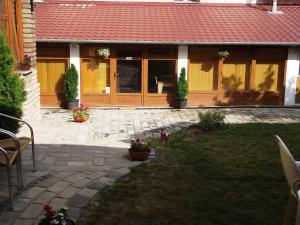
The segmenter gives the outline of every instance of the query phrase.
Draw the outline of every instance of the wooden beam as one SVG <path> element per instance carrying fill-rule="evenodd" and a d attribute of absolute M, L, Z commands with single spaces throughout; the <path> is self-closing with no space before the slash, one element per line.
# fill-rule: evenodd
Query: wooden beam
<path fill-rule="evenodd" d="M 256 69 L 256 49 L 252 49 L 251 54 L 251 65 L 250 82 L 250 88 L 249 86 L 250 94 L 250 103 L 248 104 L 255 104 L 255 85 Z"/>
<path fill-rule="evenodd" d="M 111 48 L 110 65 L 110 94 L 111 100 L 110 98 L 111 105 L 114 105 L 116 102 L 116 87 L 117 83 L 116 79 L 117 79 L 116 75 L 117 71 L 117 63 L 115 51 L 113 48 L 113 52 Z"/>
<path fill-rule="evenodd" d="M 223 87 L 222 82 L 223 72 L 223 68 L 224 60 L 223 58 L 219 58 L 218 65 L 218 83 L 217 92 L 218 90 L 217 95 L 217 99 L 218 103 L 221 103 L 222 98 L 221 98 Z"/>
<path fill-rule="evenodd" d="M 22 11 L 22 0 L 17 0 L 16 3 L 16 21 L 17 37 L 18 41 L 19 55 L 19 60 L 22 61 L 24 56 L 24 45 L 23 32 L 23 28 Z"/>

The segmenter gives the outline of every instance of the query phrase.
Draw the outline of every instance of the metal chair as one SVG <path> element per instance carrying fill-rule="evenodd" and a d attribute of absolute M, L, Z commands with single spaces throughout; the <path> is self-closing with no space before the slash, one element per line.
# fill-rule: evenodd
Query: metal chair
<path fill-rule="evenodd" d="M 294 209 L 297 208 L 296 221 L 295 225 L 300 225 L 300 203 L 299 199 L 300 189 L 300 172 L 299 168 L 300 162 L 295 161 L 294 157 L 292 155 L 285 144 L 283 142 L 280 138 L 280 137 L 276 135 L 276 138 L 279 146 L 280 154 L 283 170 L 289 186 L 290 187 L 290 191 L 288 203 L 286 208 L 285 213 L 283 224 L 284 225 L 288 225 L 292 224 L 293 219 Z"/>
<path fill-rule="evenodd" d="M 1 147 L 0 148 L 0 167 L 6 167 L 7 175 L 8 187 L 9 197 L 10 209 L 14 208 L 13 207 L 13 201 L 12 184 L 12 180 L 11 169 L 12 165 L 16 162 L 17 170 L 17 179 L 19 188 L 23 188 L 22 172 L 21 161 L 21 155 L 20 144 L 17 138 L 12 132 L 1 129 L 0 128 L 0 133 L 10 137 L 13 141 L 14 147 L 12 150 L 6 150 Z"/>
<path fill-rule="evenodd" d="M 33 169 L 34 173 L 36 170 L 35 151 L 34 136 L 33 129 L 29 123 L 25 121 L 18 118 L 14 117 L 1 113 L 0 112 L 0 117 L 2 117 L 16 121 L 20 122 L 26 125 L 27 125 L 30 130 L 31 136 L 29 137 L 19 137 L 18 140 L 20 144 L 20 149 L 21 151 L 25 150 L 27 146 L 31 143 L 32 155 L 33 165 Z M 10 138 L 2 140 L 0 140 L 0 147 L 1 147 L 6 150 L 10 150 L 14 148 L 15 147 L 14 142 L 11 137 Z"/>

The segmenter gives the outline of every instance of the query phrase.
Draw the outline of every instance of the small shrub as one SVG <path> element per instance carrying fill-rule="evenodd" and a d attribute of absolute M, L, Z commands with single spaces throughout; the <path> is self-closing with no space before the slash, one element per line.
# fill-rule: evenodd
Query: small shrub
<path fill-rule="evenodd" d="M 198 116 L 200 121 L 199 122 L 199 126 L 202 130 L 207 131 L 214 130 L 221 127 L 225 124 L 224 119 L 225 119 L 225 115 L 221 111 L 215 110 L 206 110 L 208 111 L 199 112 Z"/>
<path fill-rule="evenodd" d="M 22 116 L 22 104 L 25 100 L 26 94 L 23 80 L 18 75 L 13 72 L 14 60 L 12 55 L 11 50 L 5 40 L 5 36 L 0 33 L 0 113 L 8 114 L 14 117 L 21 118 Z M 0 117 L 0 128 L 8 130 L 14 133 L 17 133 L 20 126 L 18 122 L 10 120 L 6 118 Z M 0 136 L 0 139 L 5 137 L 4 136 Z"/>
<path fill-rule="evenodd" d="M 182 68 L 181 71 L 180 76 L 177 87 L 177 98 L 181 100 L 187 99 L 186 98 L 188 94 L 188 87 L 186 79 L 186 73 L 185 68 Z"/>
<path fill-rule="evenodd" d="M 78 73 L 74 65 L 72 63 L 71 66 L 65 73 L 64 80 L 64 90 L 67 103 L 68 102 L 72 102 L 76 100 L 78 93 Z"/>

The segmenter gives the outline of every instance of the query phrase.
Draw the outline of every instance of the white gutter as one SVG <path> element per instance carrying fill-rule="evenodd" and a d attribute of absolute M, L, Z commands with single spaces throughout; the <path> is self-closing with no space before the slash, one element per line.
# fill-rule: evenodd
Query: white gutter
<path fill-rule="evenodd" d="M 36 42 L 42 42 L 63 43 L 91 43 L 120 44 L 156 44 L 177 45 L 264 45 L 283 46 L 300 46 L 300 41 L 298 42 L 195 42 L 173 41 L 139 41 L 117 40 L 79 40 L 59 39 L 37 39 Z"/>

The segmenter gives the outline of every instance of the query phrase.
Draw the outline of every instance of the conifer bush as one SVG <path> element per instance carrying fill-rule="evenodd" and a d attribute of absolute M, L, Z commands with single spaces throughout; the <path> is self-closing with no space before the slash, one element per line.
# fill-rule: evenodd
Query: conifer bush
<path fill-rule="evenodd" d="M 181 71 L 178 83 L 177 90 L 177 98 L 181 100 L 187 99 L 186 98 L 188 94 L 188 85 L 186 79 L 186 72 L 184 66 L 181 70 Z"/>
<path fill-rule="evenodd" d="M 67 102 L 71 102 L 75 101 L 78 94 L 78 73 L 74 65 L 72 63 L 71 66 L 65 73 L 64 84 L 64 88 L 66 100 Z"/>
<path fill-rule="evenodd" d="M 26 94 L 23 80 L 16 74 L 14 73 L 13 69 L 14 63 L 14 59 L 10 48 L 6 42 L 4 35 L 0 33 L 0 113 L 7 114 L 18 118 L 22 118 L 22 104 L 25 100 Z M 0 117 L 0 128 L 8 130 L 14 133 L 18 133 L 19 126 L 18 122 L 13 121 L 6 118 Z"/>

